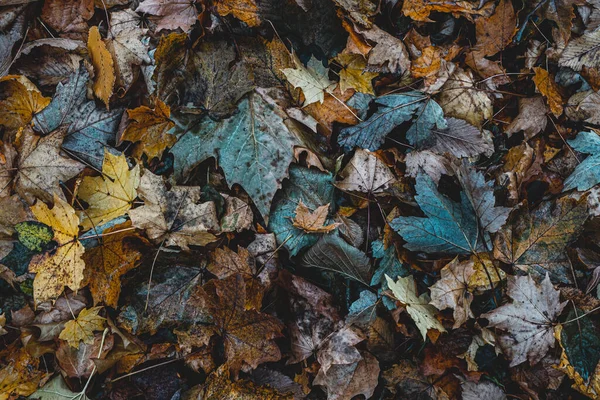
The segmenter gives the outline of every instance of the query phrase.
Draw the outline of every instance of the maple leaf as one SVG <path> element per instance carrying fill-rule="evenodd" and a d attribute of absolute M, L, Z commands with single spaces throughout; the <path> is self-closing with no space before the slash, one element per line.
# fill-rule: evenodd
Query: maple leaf
<path fill-rule="evenodd" d="M 376 73 L 366 71 L 367 63 L 365 59 L 361 55 L 353 54 L 339 54 L 335 59 L 342 67 L 339 73 L 340 77 L 340 89 L 342 93 L 351 88 L 359 92 L 375 95 L 372 84 L 372 80 L 379 75 Z"/>
<path fill-rule="evenodd" d="M 390 277 L 386 275 L 386 281 L 395 298 L 406 306 L 407 311 L 417 326 L 424 340 L 426 339 L 428 329 L 434 329 L 444 333 L 446 331 L 442 324 L 435 318 L 436 309 L 433 305 L 429 304 L 430 300 L 428 295 L 424 293 L 417 297 L 415 282 L 412 275 L 404 278 L 400 276 L 395 283 Z"/>
<path fill-rule="evenodd" d="M 241 275 L 233 275 L 221 280 L 212 280 L 203 286 L 203 297 L 206 302 L 206 307 L 212 316 L 214 324 L 212 328 L 224 341 L 224 347 L 225 357 L 231 369 L 237 371 L 245 364 L 253 368 L 264 362 L 280 360 L 281 356 L 280 350 L 273 340 L 280 336 L 284 326 L 279 320 L 274 317 L 246 307 L 247 296 L 252 296 Z"/>
<path fill-rule="evenodd" d="M 114 71 L 114 63 L 111 55 L 107 49 L 105 43 L 103 42 L 99 32 L 98 27 L 94 26 L 90 28 L 87 45 L 91 57 L 95 75 L 95 80 L 93 85 L 94 95 L 105 103 L 107 110 L 109 109 L 109 100 L 112 95 L 116 78 Z"/>
<path fill-rule="evenodd" d="M 34 116 L 33 121 L 34 130 L 43 134 L 48 134 L 62 125 L 67 126 L 65 137 L 62 148 L 74 155 L 77 159 L 87 162 L 99 170 L 101 169 L 105 150 L 110 143 L 114 143 L 115 134 L 119 124 L 122 112 L 118 110 L 107 111 L 97 108 L 94 101 L 89 101 L 86 96 L 89 74 L 82 62 L 77 71 L 71 74 L 65 84 L 59 83 L 51 103 L 45 108 Z"/>
<path fill-rule="evenodd" d="M 143 242 L 142 238 L 137 236 L 132 236 L 130 232 L 122 231 L 128 229 L 131 225 L 128 223 L 116 225 L 104 231 L 103 234 L 110 235 L 102 238 L 99 245 L 86 251 L 83 256 L 84 261 L 86 265 L 85 274 L 88 285 L 94 301 L 94 305 L 101 303 L 111 307 L 116 308 L 121 290 L 121 284 L 120 277 L 135 267 L 143 254 L 131 244 L 133 238 Z"/>
<path fill-rule="evenodd" d="M 540 67 L 534 67 L 535 75 L 533 79 L 538 91 L 547 99 L 550 109 L 555 117 L 559 117 L 563 112 L 563 101 L 560 93 L 559 88 L 554 79 L 554 76 L 544 69 Z"/>
<path fill-rule="evenodd" d="M 113 59 L 116 78 L 116 84 L 126 93 L 133 83 L 136 76 L 133 65 L 147 65 L 152 63 L 152 59 L 148 55 L 148 46 L 142 42 L 142 36 L 148 31 L 139 27 L 141 20 L 137 14 L 131 10 L 127 9 L 122 11 L 112 12 L 110 19 L 110 25 L 109 36 L 104 42 Z"/>
<path fill-rule="evenodd" d="M 189 245 L 203 246 L 217 239 L 211 232 L 217 232 L 219 228 L 215 204 L 211 201 L 200 203 L 201 191 L 199 187 L 191 187 L 175 186 L 168 190 L 161 176 L 155 175 L 150 172 L 146 171 L 137 190 L 139 195 L 144 201 L 144 205 L 129 211 L 129 215 L 134 226 L 145 230 L 149 239 L 156 243 L 162 243 L 166 246 L 178 246 L 187 251 Z"/>
<path fill-rule="evenodd" d="M 295 211 L 295 216 L 293 222 L 293 226 L 302 230 L 308 233 L 327 233 L 332 231 L 341 224 L 338 223 L 333 223 L 325 226 L 326 221 L 329 211 L 329 204 L 321 206 L 312 211 L 300 200 Z"/>
<path fill-rule="evenodd" d="M 491 326 L 507 331 L 498 337 L 499 342 L 503 350 L 511 360 L 510 367 L 515 366 L 528 360 L 532 366 L 540 361 L 554 345 L 555 340 L 553 334 L 554 322 L 568 302 L 560 303 L 560 292 L 552 286 L 549 276 L 547 274 L 541 284 L 537 285 L 531 276 L 518 277 L 514 276 L 508 277 L 508 287 L 507 292 L 513 301 L 481 316 L 488 319 Z"/>
<path fill-rule="evenodd" d="M 342 190 L 362 192 L 362 193 L 377 194 L 384 193 L 387 188 L 394 183 L 396 179 L 388 167 L 373 153 L 367 150 L 359 149 L 355 153 L 353 157 L 339 175 L 344 179 L 336 183 L 336 187 Z"/>
<path fill-rule="evenodd" d="M 578 191 L 584 191 L 588 190 L 600 182 L 600 175 L 597 168 L 600 163 L 600 138 L 595 132 L 584 132 L 579 133 L 575 139 L 570 139 L 568 142 L 571 147 L 577 151 L 583 153 L 590 154 L 585 160 L 577 165 L 575 169 L 564 182 L 563 192 L 577 188 Z"/>
<path fill-rule="evenodd" d="M 306 106 L 316 102 L 323 103 L 326 92 L 332 93 L 334 83 L 328 79 L 328 69 L 324 67 L 321 62 L 313 57 L 310 59 L 306 67 L 305 67 L 296 56 L 294 58 L 295 68 L 286 68 L 281 70 L 285 75 L 287 79 L 294 88 L 301 88 L 305 99 L 303 106 Z"/>
<path fill-rule="evenodd" d="M 42 110 L 50 103 L 50 99 L 44 96 L 32 82 L 24 76 L 20 75 L 10 75 L 0 78 L 0 108 L 0 124 L 9 129 L 17 129 L 24 126 L 30 122 L 34 114 Z"/>
<path fill-rule="evenodd" d="M 65 325 L 58 338 L 68 342 L 71 347 L 78 348 L 79 346 L 79 342 L 82 341 L 87 344 L 94 344 L 94 337 L 93 332 L 98 331 L 103 329 L 105 324 L 105 318 L 98 315 L 102 308 L 101 306 L 81 310 L 76 319 L 68 321 Z"/>
<path fill-rule="evenodd" d="M 66 384 L 62 376 L 58 374 L 41 388 L 31 395 L 31 398 L 41 400 L 62 400 L 67 399 L 88 400 L 89 398 L 83 393 L 73 393 Z"/>
<path fill-rule="evenodd" d="M 267 221 L 272 199 L 287 174 L 288 167 L 293 159 L 293 147 L 300 142 L 286 124 L 286 119 L 279 110 L 270 106 L 260 94 L 253 94 L 238 104 L 238 112 L 231 117 L 222 121 L 204 120 L 192 128 L 183 130 L 188 132 L 181 137 L 171 150 L 175 157 L 174 167 L 176 176 L 180 178 L 187 174 L 193 167 L 209 157 L 217 157 L 229 185 L 238 184 L 242 186 L 252 199 L 263 216 Z"/>
<path fill-rule="evenodd" d="M 441 311 L 448 308 L 454 309 L 454 318 L 455 322 L 453 328 L 456 329 L 469 319 L 474 317 L 470 307 L 474 294 L 479 294 L 497 284 L 505 275 L 503 271 L 494 267 L 491 260 L 484 254 L 472 256 L 469 260 L 464 261 L 460 261 L 456 258 L 441 270 L 441 279 L 431 286 L 431 304 Z M 487 278 L 491 276 L 491 281 Z"/>
<path fill-rule="evenodd" d="M 2 173 L 8 176 L 14 176 L 14 183 L 15 191 L 25 199 L 28 203 L 33 204 L 36 198 L 46 201 L 52 201 L 54 195 L 63 197 L 60 187 L 60 183 L 68 180 L 76 175 L 84 168 L 83 164 L 60 155 L 60 147 L 65 134 L 64 129 L 59 129 L 43 137 L 38 136 L 33 133 L 32 129 L 28 127 L 22 133 L 20 151 L 15 161 L 16 170 L 12 171 L 8 168 Z"/>
<path fill-rule="evenodd" d="M 375 42 L 375 46 L 368 51 L 368 57 L 369 71 L 379 71 L 385 73 L 403 73 L 410 70 L 411 62 L 409 54 L 403 41 L 374 25 L 368 29 L 362 29 L 355 26 L 359 34 L 369 41 Z"/>
<path fill-rule="evenodd" d="M 497 234 L 494 239 L 494 256 L 501 261 L 511 264 L 527 272 L 542 276 L 549 272 L 553 280 L 568 283 L 572 281 L 571 265 L 565 253 L 566 246 L 577 238 L 580 230 L 588 217 L 587 206 L 587 198 L 584 196 L 577 200 L 563 196 L 555 202 L 551 201 L 545 201 L 531 211 L 524 207 Z"/>
<path fill-rule="evenodd" d="M 102 175 L 95 177 L 85 176 L 77 192 L 77 196 L 89 205 L 87 209 L 78 213 L 84 230 L 90 229 L 125 214 L 131 207 L 133 202 L 137 196 L 136 190 L 140 182 L 140 169 L 138 164 L 130 170 L 125 155 L 116 156 L 106 151 L 102 167 Z"/>
<path fill-rule="evenodd" d="M 217 248 L 212 255 L 211 261 L 207 267 L 209 271 L 220 279 L 226 278 L 233 275 L 239 274 L 246 277 L 251 277 L 255 271 L 250 267 L 253 260 L 248 250 L 242 247 L 238 247 L 237 253 L 227 247 L 225 248 Z"/>
<path fill-rule="evenodd" d="M 150 159 L 161 156 L 165 148 L 173 146 L 176 141 L 176 137 L 169 132 L 175 125 L 170 118 L 170 108 L 159 99 L 157 99 L 154 110 L 144 106 L 133 109 L 127 111 L 129 122 L 126 128 L 119 139 L 129 141 L 139 144 L 136 147 L 136 155 L 139 159 L 142 153 L 147 154 Z"/>
<path fill-rule="evenodd" d="M 155 16 L 156 25 L 156 31 L 167 30 L 175 30 L 179 28 L 186 32 L 190 30 L 192 26 L 197 20 L 197 13 L 195 5 L 196 0 L 192 0 L 179 2 L 165 2 L 161 0 L 143 0 L 134 11 L 149 14 Z"/>
<path fill-rule="evenodd" d="M 256 27 L 260 25 L 261 21 L 259 13 L 259 5 L 253 0 L 216 0 L 216 7 L 217 11 L 221 16 L 232 15 L 249 26 L 252 27 Z"/>
<path fill-rule="evenodd" d="M 53 208 L 49 209 L 47 205 L 38 200 L 31 208 L 32 213 L 38 221 L 51 227 L 54 233 L 54 238 L 58 246 L 53 252 L 35 256 L 29 265 L 29 271 L 36 274 L 33 284 L 33 292 L 34 298 L 37 303 L 58 297 L 66 286 L 75 291 L 80 288 L 84 277 L 83 273 L 85 266 L 82 256 L 85 249 L 78 239 L 79 227 L 79 219 L 74 209 L 67 203 L 55 195 Z"/>

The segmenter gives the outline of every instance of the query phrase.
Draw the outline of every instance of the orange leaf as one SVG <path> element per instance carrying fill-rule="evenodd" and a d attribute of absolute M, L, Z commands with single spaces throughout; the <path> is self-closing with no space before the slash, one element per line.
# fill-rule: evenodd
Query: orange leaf
<path fill-rule="evenodd" d="M 535 75 L 533 79 L 538 91 L 547 99 L 550 109 L 555 116 L 558 117 L 563 113 L 563 101 L 560 93 L 558 84 L 554 80 L 554 76 L 544 69 L 540 67 L 534 67 Z"/>
<path fill-rule="evenodd" d="M 335 223 L 325 226 L 329 208 L 329 204 L 324 205 L 311 212 L 307 206 L 300 200 L 296 210 L 296 215 L 293 221 L 293 226 L 303 230 L 308 233 L 328 233 L 335 229 L 340 223 Z"/>
<path fill-rule="evenodd" d="M 102 40 L 97 26 L 93 26 L 89 32 L 88 43 L 87 43 L 95 73 L 95 80 L 93 86 L 93 90 L 95 95 L 106 104 L 107 110 L 109 107 L 109 100 L 112 95 L 116 78 L 115 77 L 114 66 L 112 57 L 106 46 Z"/>

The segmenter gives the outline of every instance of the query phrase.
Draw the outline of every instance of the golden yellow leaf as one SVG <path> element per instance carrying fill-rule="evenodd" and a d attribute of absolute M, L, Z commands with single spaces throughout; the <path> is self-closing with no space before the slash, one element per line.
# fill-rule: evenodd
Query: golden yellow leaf
<path fill-rule="evenodd" d="M 130 121 L 127 127 L 121 136 L 121 140 L 135 142 L 139 142 L 137 146 L 134 155 L 139 158 L 142 153 L 146 153 L 150 159 L 161 156 L 166 147 L 172 146 L 176 141 L 176 137 L 167 132 L 175 125 L 170 119 L 170 108 L 164 103 L 157 98 L 155 109 L 150 109 L 149 107 L 143 106 L 127 111 Z"/>
<path fill-rule="evenodd" d="M 112 95 L 115 82 L 115 75 L 113 59 L 105 44 L 102 40 L 97 26 L 94 26 L 90 29 L 87 43 L 94 69 L 95 77 L 93 89 L 95 95 L 106 104 L 107 110 L 109 107 L 109 100 Z"/>
<path fill-rule="evenodd" d="M 43 96 L 34 84 L 24 76 L 20 75 L 8 75 L 0 79 L 0 125 L 4 125 L 7 129 L 17 129 L 31 122 L 32 116 L 43 109 L 49 104 L 51 99 Z"/>
<path fill-rule="evenodd" d="M 405 15 L 416 21 L 421 21 L 430 22 L 432 21 L 428 18 L 431 12 L 451 13 L 457 15 L 463 16 L 469 19 L 474 15 L 478 15 L 489 16 L 494 8 L 494 2 L 489 2 L 479 9 L 477 2 L 446 0 L 437 1 L 419 0 L 404 0 L 402 11 Z"/>
<path fill-rule="evenodd" d="M 76 319 L 68 321 L 65 325 L 58 338 L 68 342 L 71 347 L 79 348 L 79 342 L 82 341 L 86 344 L 94 344 L 94 336 L 93 332 L 104 329 L 105 319 L 98 314 L 103 307 L 99 306 L 86 309 L 82 309 Z"/>
<path fill-rule="evenodd" d="M 308 233 L 325 233 L 330 232 L 340 225 L 339 223 L 335 223 L 325 226 L 329 208 L 329 204 L 318 207 L 316 210 L 312 211 L 300 200 L 298 205 L 295 211 L 296 215 L 293 221 L 293 226 L 303 230 Z"/>
<path fill-rule="evenodd" d="M 372 80 L 379 75 L 376 73 L 364 71 L 368 64 L 363 56 L 356 54 L 338 54 L 336 59 L 342 67 L 339 73 L 340 79 L 340 89 L 342 93 L 351 88 L 359 92 L 370 94 L 374 94 L 372 83 Z"/>
<path fill-rule="evenodd" d="M 547 100 L 551 111 L 555 117 L 559 117 L 563 112 L 563 101 L 560 93 L 558 84 L 554 80 L 554 76 L 544 69 L 540 67 L 534 67 L 535 76 L 534 76 L 533 80 L 538 90 Z"/>
<path fill-rule="evenodd" d="M 80 211 L 80 216 L 83 228 L 87 230 L 97 225 L 123 215 L 128 211 L 137 195 L 136 190 L 140 182 L 140 170 L 138 164 L 130 170 L 125 155 L 116 156 L 108 152 L 105 152 L 101 176 L 93 177 L 85 176 L 78 191 L 78 197 L 90 206 L 84 211 Z"/>
<path fill-rule="evenodd" d="M 236 18 L 242 21 L 251 27 L 259 26 L 261 22 L 258 16 L 258 7 L 254 0 L 220 0 L 216 2 L 217 12 L 223 16 L 231 14 Z"/>
<path fill-rule="evenodd" d="M 39 362 L 39 358 L 30 355 L 25 348 L 15 348 L 18 341 L 7 347 L 0 354 L 0 358 L 5 366 L 0 371 L 0 400 L 14 399 L 23 396 L 28 396 L 35 392 L 44 374 L 42 371 L 38 370 Z"/>
<path fill-rule="evenodd" d="M 85 266 L 82 256 L 84 252 L 84 246 L 78 241 L 79 219 L 74 209 L 67 203 L 55 195 L 53 208 L 49 209 L 45 203 L 39 201 L 30 209 L 37 220 L 51 227 L 54 233 L 54 239 L 58 245 L 57 249 L 52 253 L 45 253 L 34 257 L 29 266 L 29 271 L 36 274 L 33 284 L 33 293 L 36 303 L 59 297 L 65 285 L 74 291 L 79 289 L 84 277 L 83 273 Z"/>

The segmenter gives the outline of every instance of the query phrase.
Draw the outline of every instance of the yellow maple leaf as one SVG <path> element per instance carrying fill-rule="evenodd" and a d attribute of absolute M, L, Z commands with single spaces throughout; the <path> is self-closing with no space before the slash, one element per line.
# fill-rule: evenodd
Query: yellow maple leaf
<path fill-rule="evenodd" d="M 137 195 L 136 190 L 140 182 L 140 170 L 138 164 L 130 170 L 125 155 L 116 156 L 106 151 L 104 157 L 101 176 L 93 177 L 85 176 L 78 191 L 78 197 L 89 205 L 87 209 L 80 212 L 80 216 L 83 228 L 87 230 L 99 224 L 121 216 L 128 211 Z"/>
<path fill-rule="evenodd" d="M 98 306 L 87 309 L 82 309 L 76 319 L 68 321 L 65 325 L 58 338 L 68 342 L 71 347 L 78 348 L 79 346 L 79 342 L 82 341 L 87 344 L 94 344 L 94 331 L 102 330 L 104 328 L 105 318 L 98 315 L 102 307 Z"/>
<path fill-rule="evenodd" d="M 36 274 L 33 284 L 33 293 L 36 303 L 58 297 L 66 286 L 75 291 L 79 289 L 84 277 L 83 273 L 85 266 L 82 256 L 84 252 L 84 246 L 78 241 L 79 219 L 74 209 L 66 202 L 54 194 L 54 206 L 50 210 L 45 203 L 39 201 L 30 208 L 36 220 L 49 226 L 53 229 L 54 235 L 53 239 L 57 242 L 58 248 L 52 253 L 45 253 L 34 257 L 29 266 L 29 271 Z"/>
<path fill-rule="evenodd" d="M 366 60 L 363 56 L 356 54 L 338 54 L 336 60 L 342 67 L 339 73 L 340 79 L 340 89 L 342 93 L 351 88 L 359 92 L 375 95 L 372 84 L 372 80 L 379 75 L 377 73 L 365 71 L 367 64 Z"/>
<path fill-rule="evenodd" d="M 95 77 L 93 88 L 94 94 L 105 103 L 108 110 L 110 97 L 112 96 L 116 78 L 115 75 L 113 59 L 105 44 L 102 40 L 97 25 L 90 28 L 87 45 L 91 58 L 94 69 Z"/>
<path fill-rule="evenodd" d="M 156 100 L 156 105 L 154 109 L 144 106 L 133 109 L 127 111 L 130 122 L 121 137 L 121 140 L 135 142 L 139 142 L 134 155 L 139 158 L 142 153 L 146 153 L 150 159 L 161 156 L 166 147 L 172 146 L 176 141 L 176 137 L 168 132 L 175 126 L 174 122 L 170 118 L 170 108 L 160 100 Z"/>
<path fill-rule="evenodd" d="M 325 226 L 329 208 L 329 204 L 318 207 L 316 210 L 312 211 L 300 200 L 298 205 L 295 211 L 296 215 L 293 221 L 293 226 L 303 230 L 308 233 L 325 233 L 330 232 L 340 225 L 339 223 L 335 223 Z"/>

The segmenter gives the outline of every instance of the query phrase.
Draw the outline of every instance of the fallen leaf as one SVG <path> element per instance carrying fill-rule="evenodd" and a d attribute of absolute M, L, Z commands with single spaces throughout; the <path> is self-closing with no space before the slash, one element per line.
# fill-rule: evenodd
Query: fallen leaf
<path fill-rule="evenodd" d="M 53 208 L 49 209 L 47 205 L 39 200 L 30 208 L 37 221 L 52 227 L 54 234 L 54 238 L 58 246 L 52 253 L 45 253 L 34 257 L 29 265 L 29 271 L 36 274 L 33 283 L 33 293 L 36 303 L 56 298 L 62 293 L 65 285 L 74 291 L 80 289 L 84 276 L 83 272 L 85 267 L 82 257 L 85 249 L 78 239 L 79 227 L 79 219 L 74 209 L 67 203 L 55 195 Z"/>
<path fill-rule="evenodd" d="M 2 367 L 0 370 L 0 399 L 5 400 L 16 398 L 15 396 L 28 396 L 35 392 L 43 377 L 43 372 L 38 370 L 39 364 L 39 359 L 30 355 L 24 348 L 18 348 L 13 344 L 5 348 L 2 357 Z M 7 350 L 11 352 L 6 354 Z"/>
<path fill-rule="evenodd" d="M 429 22 L 429 16 L 431 12 L 451 13 L 469 18 L 472 18 L 473 15 L 478 15 L 489 16 L 494 8 L 492 3 L 487 3 L 484 7 L 478 8 L 477 3 L 474 3 L 466 1 L 458 1 L 446 0 L 434 2 L 430 2 L 423 0 L 408 0 L 403 3 L 402 10 L 405 16 L 409 17 L 416 21 L 420 21 Z"/>
<path fill-rule="evenodd" d="M 475 22 L 477 42 L 474 48 L 475 51 L 482 53 L 482 56 L 491 56 L 505 49 L 511 42 L 517 30 L 517 24 L 515 12 L 511 1 L 507 0 L 501 0 L 496 6 L 492 15 L 488 17 L 478 17 Z"/>
<path fill-rule="evenodd" d="M 367 150 L 358 149 L 351 160 L 341 172 L 340 177 L 344 179 L 336 183 L 336 187 L 345 191 L 354 191 L 363 193 L 374 194 L 384 193 L 387 188 L 394 183 L 396 179 L 388 167 L 374 154 Z"/>
<path fill-rule="evenodd" d="M 88 26 L 86 22 L 93 16 L 94 10 L 94 0 L 50 0 L 44 3 L 41 16 L 42 20 L 52 28 L 59 32 L 76 33 L 82 34 L 88 30 Z"/>
<path fill-rule="evenodd" d="M 336 229 L 339 223 L 333 223 L 326 226 L 325 225 L 329 211 L 329 204 L 321 206 L 312 211 L 300 200 L 295 211 L 295 216 L 293 222 L 293 226 L 302 230 L 308 233 L 328 233 Z"/>
<path fill-rule="evenodd" d="M 70 346 L 77 349 L 80 341 L 90 345 L 94 343 L 94 331 L 101 331 L 104 327 L 105 323 L 105 319 L 97 314 L 102 310 L 102 306 L 81 310 L 76 319 L 67 322 L 59 336 L 59 339 L 67 341 Z"/>
<path fill-rule="evenodd" d="M 567 302 L 560 303 L 559 291 L 554 289 L 547 274 L 542 283 L 538 285 L 530 276 L 508 277 L 508 294 L 514 302 L 502 306 L 481 316 L 489 320 L 490 325 L 506 332 L 497 337 L 502 349 L 509 358 L 511 368 L 528 360 L 531 366 L 540 361 L 554 345 L 555 341 L 553 334 L 554 322 L 561 313 Z"/>
<path fill-rule="evenodd" d="M 114 70 L 114 62 L 101 37 L 99 32 L 98 27 L 94 26 L 90 29 L 87 44 L 94 68 L 95 78 L 93 87 L 94 95 L 105 103 L 107 110 L 109 109 L 109 101 L 112 95 L 116 78 Z"/>
<path fill-rule="evenodd" d="M 232 15 L 236 18 L 245 23 L 251 27 L 256 27 L 260 25 L 261 21 L 259 13 L 259 5 L 253 0 L 245 0 L 241 1 L 235 0 L 218 0 L 216 3 L 216 10 L 221 16 Z"/>
<path fill-rule="evenodd" d="M 577 165 L 574 171 L 565 179 L 563 191 L 575 189 L 579 191 L 587 191 L 600 182 L 600 176 L 597 167 L 600 163 L 600 138 L 595 132 L 580 132 L 576 138 L 568 141 L 569 145 L 575 150 L 581 153 L 585 153 L 590 154 L 584 161 Z"/>
<path fill-rule="evenodd" d="M 58 374 L 41 388 L 36 391 L 30 396 L 32 399 L 43 400 L 62 400 L 70 398 L 81 400 L 90 400 L 85 394 L 77 393 L 72 392 L 66 384 L 62 376 Z"/>
<path fill-rule="evenodd" d="M 525 140 L 528 140 L 545 129 L 547 124 L 547 115 L 548 109 L 540 95 L 532 98 L 523 98 L 519 99 L 519 113 L 515 119 L 506 127 L 505 131 L 509 137 L 514 134 L 523 131 Z"/>
<path fill-rule="evenodd" d="M 342 93 L 350 88 L 360 92 L 375 95 L 372 84 L 372 80 L 379 75 L 376 73 L 366 71 L 367 63 L 365 59 L 360 55 L 352 54 L 342 54 L 344 53 L 338 55 L 335 59 L 342 67 L 339 73 L 340 75 L 340 89 Z"/>
<path fill-rule="evenodd" d="M 185 32 L 190 31 L 192 26 L 197 20 L 197 13 L 195 4 L 196 0 L 192 0 L 178 3 L 169 2 L 165 2 L 161 0 L 143 0 L 134 11 L 149 14 L 155 16 L 153 18 L 156 23 L 156 31 L 167 30 L 173 30 L 180 29 Z"/>
<path fill-rule="evenodd" d="M 88 176 L 84 177 L 77 193 L 78 197 L 89 205 L 87 209 L 79 212 L 79 216 L 84 230 L 88 230 L 125 214 L 132 206 L 137 195 L 136 190 L 140 182 L 140 170 L 138 164 L 130 170 L 125 155 L 115 156 L 107 151 L 104 156 L 101 176 L 93 177 Z"/>
<path fill-rule="evenodd" d="M 535 75 L 533 79 L 538 90 L 547 100 L 550 109 L 556 118 L 563 114 L 563 102 L 562 97 L 559 91 L 559 88 L 554 79 L 554 76 L 547 71 L 540 67 L 534 67 Z"/>
<path fill-rule="evenodd" d="M 442 333 L 446 331 L 442 324 L 435 318 L 436 309 L 433 305 L 429 304 L 430 300 L 428 295 L 424 293 L 417 297 L 417 294 L 414 279 L 412 275 L 404 278 L 400 276 L 395 283 L 390 277 L 386 275 L 386 281 L 395 298 L 406 306 L 406 310 L 409 314 L 417 326 L 424 340 L 426 339 L 428 330 L 432 328 Z"/>
<path fill-rule="evenodd" d="M 50 99 L 44 96 L 32 82 L 24 76 L 20 75 L 11 75 L 0 78 L 0 108 L 0 124 L 9 129 L 15 130 L 24 126 L 30 123 L 34 114 L 42 110 L 50 103 Z"/>
<path fill-rule="evenodd" d="M 323 66 L 320 61 L 313 57 L 309 61 L 306 67 L 295 56 L 294 60 L 295 68 L 286 68 L 282 70 L 290 84 L 295 88 L 301 88 L 303 94 L 305 99 L 303 106 L 306 106 L 316 102 L 323 104 L 325 93 L 332 91 L 334 83 L 328 79 L 328 69 Z"/>

